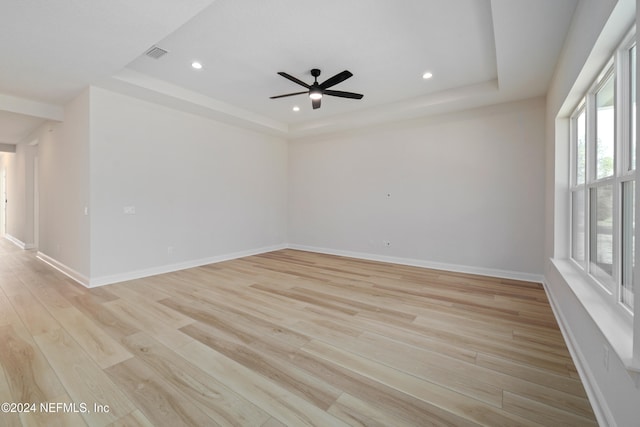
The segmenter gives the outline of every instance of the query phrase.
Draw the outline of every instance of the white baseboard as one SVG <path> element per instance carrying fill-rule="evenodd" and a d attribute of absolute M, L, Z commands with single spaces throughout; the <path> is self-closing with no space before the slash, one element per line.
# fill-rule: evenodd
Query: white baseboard
<path fill-rule="evenodd" d="M 544 281 L 543 286 L 553 312 L 556 319 L 565 342 L 573 360 L 586 392 L 599 425 L 613 427 L 617 425 L 603 395 L 598 386 L 594 376 L 586 361 L 585 357 L 581 350 L 561 309 L 549 287 L 548 283 Z"/>
<path fill-rule="evenodd" d="M 281 244 L 225 254 L 194 260 L 143 269 L 128 272 L 120 274 L 91 278 L 89 287 L 96 287 L 131 280 L 192 268 L 204 265 L 216 263 L 259 254 L 288 248 L 286 244 Z"/>
<path fill-rule="evenodd" d="M 41 252 L 37 252 L 36 257 L 47 264 L 54 268 L 75 281 L 82 285 L 86 287 L 90 287 L 89 285 L 90 281 L 88 277 L 72 269 L 64 264 L 53 258 Z"/>
<path fill-rule="evenodd" d="M 543 275 L 539 275 L 505 270 L 459 265 L 407 258 L 394 257 L 375 254 L 357 252 L 315 247 L 295 244 L 290 244 L 286 247 L 292 249 L 355 258 L 360 259 L 426 268 L 447 271 L 479 275 L 539 283 L 543 283 Z"/>
<path fill-rule="evenodd" d="M 191 268 L 235 259 L 288 248 L 298 250 L 383 262 L 456 272 L 541 283 L 543 282 L 543 275 L 538 275 L 504 270 L 475 267 L 388 256 L 323 248 L 293 244 L 281 244 L 270 246 L 177 263 L 143 269 L 112 275 L 97 277 L 90 279 L 45 254 L 38 252 L 37 257 L 84 286 L 89 287 L 96 287 Z"/>
<path fill-rule="evenodd" d="M 32 243 L 25 243 L 20 240 L 9 234 L 5 234 L 4 236 L 7 240 L 11 242 L 17 246 L 21 249 L 25 250 L 34 249 L 35 245 Z"/>

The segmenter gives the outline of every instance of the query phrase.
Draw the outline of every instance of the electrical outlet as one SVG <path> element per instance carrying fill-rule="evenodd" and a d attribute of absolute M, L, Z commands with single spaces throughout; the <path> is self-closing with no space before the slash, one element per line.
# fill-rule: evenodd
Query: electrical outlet
<path fill-rule="evenodd" d="M 167 249 L 167 253 L 168 255 L 172 255 L 174 252 L 174 248 L 172 246 L 168 246 Z"/>
<path fill-rule="evenodd" d="M 391 246 L 391 242 L 387 240 L 383 240 L 383 244 L 385 247 L 389 247 Z"/>
<path fill-rule="evenodd" d="M 136 211 L 135 210 L 135 206 L 127 206 L 123 207 L 123 213 L 126 215 L 135 215 Z"/>

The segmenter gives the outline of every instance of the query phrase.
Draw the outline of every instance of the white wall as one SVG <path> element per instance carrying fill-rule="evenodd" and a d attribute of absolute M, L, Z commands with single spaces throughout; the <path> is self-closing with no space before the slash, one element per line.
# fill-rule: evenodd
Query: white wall
<path fill-rule="evenodd" d="M 90 208 L 91 228 L 91 278 L 95 284 L 192 265 L 229 254 L 257 251 L 283 245 L 286 241 L 287 144 L 283 139 L 264 135 L 98 88 L 91 88 L 91 195 Z M 124 207 L 135 207 L 135 215 L 124 215 Z"/>
<path fill-rule="evenodd" d="M 450 268 L 506 275 L 532 275 L 541 277 L 543 269 L 544 191 L 544 99 L 536 99 L 499 105 L 310 140 L 292 141 L 289 145 L 289 242 L 295 245 L 423 262 L 427 265 L 443 265 Z M 383 244 L 384 240 L 392 242 L 389 248 Z"/>
<path fill-rule="evenodd" d="M 621 426 L 637 425 L 640 418 L 640 388 L 615 352 L 610 351 L 608 368 L 604 364 L 604 350 L 613 348 L 604 333 L 579 299 L 576 289 L 568 285 L 576 278 L 563 273 L 548 257 L 553 257 L 561 264 L 568 256 L 569 228 L 568 160 L 569 156 L 569 127 L 568 115 L 601 68 L 609 58 L 614 47 L 633 20 L 631 13 L 621 13 L 634 7 L 635 0 L 584 0 L 579 3 L 547 96 L 546 148 L 546 198 L 547 206 L 545 230 L 546 239 L 545 250 L 545 286 L 557 317 L 591 400 L 594 409 L 602 425 Z"/>
<path fill-rule="evenodd" d="M 79 281 L 86 282 L 90 276 L 89 253 L 89 220 L 84 214 L 84 206 L 88 205 L 89 195 L 89 91 L 87 90 L 65 106 L 65 121 L 61 123 L 52 123 L 44 125 L 33 137 L 38 139 L 40 190 L 39 252 L 45 257 Z"/>
<path fill-rule="evenodd" d="M 35 248 L 34 223 L 34 199 L 35 195 L 34 178 L 34 163 L 38 150 L 37 146 L 23 145 L 17 145 L 15 157 L 17 161 L 21 163 L 21 168 L 24 173 L 23 180 L 24 184 L 23 202 L 22 206 L 23 208 L 22 217 L 20 221 L 22 224 L 22 235 L 20 240 L 24 242 L 27 248 Z"/>

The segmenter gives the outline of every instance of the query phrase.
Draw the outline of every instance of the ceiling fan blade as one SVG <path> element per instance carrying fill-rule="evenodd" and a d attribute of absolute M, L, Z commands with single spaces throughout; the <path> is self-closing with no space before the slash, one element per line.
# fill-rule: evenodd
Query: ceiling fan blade
<path fill-rule="evenodd" d="M 317 109 L 320 108 L 321 104 L 321 99 L 313 99 L 312 102 L 313 109 Z"/>
<path fill-rule="evenodd" d="M 286 94 L 275 96 L 270 97 L 270 99 L 274 99 L 291 96 L 303 94 L 307 94 L 309 92 L 307 91 L 301 91 L 303 92 L 299 92 Z"/>
<path fill-rule="evenodd" d="M 326 95 L 328 95 L 345 98 L 358 99 L 362 99 L 364 95 L 360 94 L 351 92 L 338 91 L 332 90 L 325 90 L 323 93 Z"/>
<path fill-rule="evenodd" d="M 310 85 L 284 72 L 278 72 L 278 74 L 300 85 L 309 89 L 310 87 Z"/>
<path fill-rule="evenodd" d="M 337 74 L 323 82 L 320 86 L 321 89 L 326 89 L 335 85 L 349 78 L 353 75 L 350 71 L 346 70 L 342 72 Z"/>

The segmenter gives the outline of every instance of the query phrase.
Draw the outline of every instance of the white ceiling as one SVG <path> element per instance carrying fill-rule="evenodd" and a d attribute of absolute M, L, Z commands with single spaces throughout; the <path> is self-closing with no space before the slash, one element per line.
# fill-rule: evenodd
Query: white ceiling
<path fill-rule="evenodd" d="M 298 136 L 412 116 L 545 94 L 578 0 L 322 0 L 182 0 L 178 2 L 170 0 L 83 0 L 13 0 L 3 5 L 0 26 L 0 143 L 18 143 L 43 120 L 60 120 L 63 116 L 56 110 L 90 84 L 149 99 L 178 108 L 283 135 Z M 324 96 L 321 110 L 313 110 L 306 95 L 270 100 L 269 96 L 305 90 L 276 74 L 282 70 L 311 84 L 310 68 L 321 68 L 320 82 L 347 68 L 355 75 L 332 89 L 364 93 L 362 101 Z M 170 52 L 158 60 L 143 54 L 154 44 Z M 190 65 L 194 59 L 203 63 L 203 70 L 193 70 Z M 430 70 L 435 76 L 427 81 L 420 76 Z M 301 107 L 299 112 L 292 112 L 293 105 Z"/>

